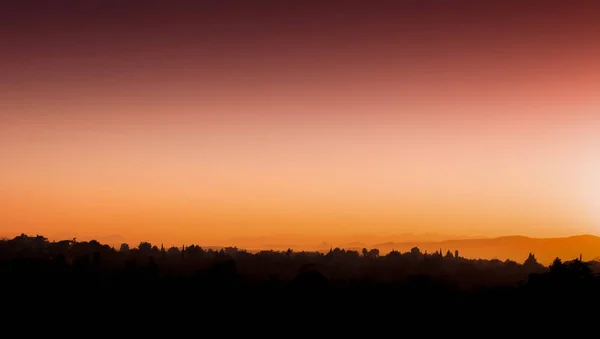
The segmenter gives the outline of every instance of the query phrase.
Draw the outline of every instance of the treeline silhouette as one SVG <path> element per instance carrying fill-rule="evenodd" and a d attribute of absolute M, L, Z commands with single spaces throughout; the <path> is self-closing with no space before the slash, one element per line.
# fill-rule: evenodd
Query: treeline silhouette
<path fill-rule="evenodd" d="M 254 307 L 269 307 L 277 313 L 297 307 L 306 306 L 317 312 L 334 307 L 340 312 L 347 312 L 365 317 L 377 307 L 400 307 L 414 311 L 441 307 L 450 314 L 459 309 L 477 313 L 487 310 L 511 309 L 514 314 L 535 308 L 542 310 L 581 307 L 600 300 L 600 278 L 597 272 L 600 265 L 597 261 L 583 262 L 578 258 L 562 262 L 558 257 L 548 268 L 538 262 L 532 253 L 523 262 L 461 258 L 459 251 L 423 253 L 417 248 L 405 253 L 394 251 L 382 256 L 377 249 L 364 249 L 360 252 L 333 248 L 328 253 L 287 251 L 281 252 L 268 250 L 252 253 L 233 247 L 214 250 L 195 245 L 165 248 L 142 242 L 134 248 L 124 243 L 118 249 L 93 241 L 64 240 L 51 242 L 46 237 L 22 235 L 0 241 L 0 271 L 3 290 L 20 295 L 19 304 L 26 299 L 59 305 L 69 299 L 68 304 L 93 300 L 104 303 L 136 305 L 142 311 L 152 303 L 162 302 L 178 305 L 200 303 L 206 307 L 231 307 L 244 304 Z"/>

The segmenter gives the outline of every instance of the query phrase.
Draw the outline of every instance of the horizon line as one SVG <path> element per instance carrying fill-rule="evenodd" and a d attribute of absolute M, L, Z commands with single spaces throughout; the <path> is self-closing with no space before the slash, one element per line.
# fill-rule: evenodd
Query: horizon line
<path fill-rule="evenodd" d="M 513 234 L 498 236 L 447 236 L 452 238 L 440 240 L 411 240 L 396 242 L 385 242 L 373 245 L 382 245 L 390 243 L 400 244 L 419 243 L 417 242 L 430 243 L 441 243 L 450 241 L 473 240 L 492 240 L 506 238 L 521 238 L 545 240 L 574 238 L 579 237 L 591 237 L 600 238 L 600 235 L 589 233 L 580 233 L 571 235 L 544 237 L 529 236 L 521 234 Z M 257 239 L 270 237 L 291 236 L 323 238 L 339 238 L 361 236 L 370 236 L 385 237 L 400 236 L 404 235 L 409 236 L 422 236 L 429 235 L 444 236 L 444 234 L 432 233 L 395 233 L 387 235 L 369 234 L 356 234 L 332 236 L 314 236 L 299 234 L 280 234 L 274 235 L 242 236 L 210 242 L 217 243 L 227 242 L 237 238 L 248 239 Z M 75 235 L 71 237 L 66 237 L 47 236 L 37 233 L 35 234 L 22 232 L 11 236 L 4 234 L 0 234 L 0 239 L 12 239 L 23 234 L 30 236 L 43 236 L 50 241 L 56 242 L 80 237 L 88 242 L 94 240 L 98 241 L 98 239 L 115 237 L 122 238 L 124 243 L 128 243 L 132 240 L 118 234 L 113 234 L 102 236 L 97 236 Z M 210 247 L 225 247 L 238 246 L 234 244 L 232 245 L 204 245 Z M 288 244 L 264 244 L 267 245 L 276 245 L 291 246 Z M 189 242 L 190 245 L 200 244 L 200 242 Z M 322 240 L 323 243 L 329 245 L 326 240 Z M 291 245 L 297 247 L 302 247 L 302 245 Z M 254 248 L 251 246 L 243 246 L 247 248 Z M 142 239 L 140 242 L 149 242 Z M 315 244 L 311 246 L 317 246 L 320 244 Z M 352 241 L 355 242 L 362 242 L 360 241 Z M 174 243 L 172 246 L 176 246 Z"/>

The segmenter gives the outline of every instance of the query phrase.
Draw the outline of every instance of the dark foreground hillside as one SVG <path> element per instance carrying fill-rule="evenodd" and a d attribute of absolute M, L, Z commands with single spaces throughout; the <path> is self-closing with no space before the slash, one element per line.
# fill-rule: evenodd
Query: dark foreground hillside
<path fill-rule="evenodd" d="M 377 250 L 349 251 L 334 249 L 326 253 L 263 252 L 252 254 L 233 248 L 214 251 L 192 245 L 179 248 L 161 249 L 144 242 L 134 249 L 125 244 L 118 250 L 94 241 L 86 242 L 69 241 L 51 242 L 40 236 L 34 237 L 22 236 L 0 242 L 0 270 L 5 309 L 14 313 L 48 317 L 59 316 L 70 318 L 94 314 L 97 319 L 121 319 L 132 317 L 183 319 L 187 317 L 198 319 L 271 319 L 283 323 L 324 322 L 332 326 L 340 319 L 355 325 L 382 321 L 389 318 L 411 325 L 415 319 L 477 319 L 495 322 L 499 319 L 510 318 L 512 325 L 543 314 L 555 316 L 595 314 L 600 297 L 600 279 L 594 272 L 598 263 L 575 260 L 564 262 L 558 259 L 549 267 L 540 266 L 532 253 L 523 263 L 464 259 L 456 252 L 424 254 L 416 248 L 407 253 L 393 252 L 381 257 Z M 39 314 L 40 304 L 45 311 Z"/>

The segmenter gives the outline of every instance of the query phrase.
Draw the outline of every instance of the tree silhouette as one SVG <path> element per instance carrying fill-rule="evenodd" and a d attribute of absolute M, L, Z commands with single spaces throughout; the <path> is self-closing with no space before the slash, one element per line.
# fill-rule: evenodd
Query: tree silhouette
<path fill-rule="evenodd" d="M 130 248 L 128 244 L 124 243 L 120 245 L 120 247 L 119 252 L 124 253 L 128 253 L 130 252 Z"/>
<path fill-rule="evenodd" d="M 149 255 L 152 251 L 152 244 L 148 242 L 142 242 L 138 245 L 138 249 L 141 254 L 145 255 Z"/>
<path fill-rule="evenodd" d="M 513 260 L 484 260 L 459 257 L 456 252 L 439 250 L 431 254 L 423 253 L 416 246 L 407 252 L 393 251 L 384 255 L 377 249 L 348 250 L 341 248 L 332 248 L 326 253 L 287 250 L 283 251 L 266 250 L 255 253 L 233 247 L 205 250 L 197 245 L 171 247 L 167 250 L 142 241 L 136 249 L 124 243 L 116 250 L 97 241 L 51 241 L 40 235 L 32 237 L 22 234 L 14 238 L 0 241 L 0 278 L 6 290 L 25 295 L 30 291 L 44 291 L 58 300 L 89 300 L 106 295 L 131 301 L 134 296 L 153 300 L 157 296 L 143 293 L 164 293 L 164 300 L 194 300 L 201 305 L 208 305 L 208 299 L 220 297 L 220 303 L 234 303 L 249 300 L 250 305 L 259 305 L 278 300 L 281 309 L 301 305 L 326 310 L 333 305 L 346 305 L 343 310 L 356 310 L 355 306 L 378 302 L 412 309 L 417 313 L 431 318 L 426 308 L 417 312 L 419 305 L 435 306 L 452 313 L 462 307 L 480 310 L 488 305 L 530 309 L 534 304 L 550 308 L 558 304 L 587 306 L 600 297 L 600 262 L 564 261 L 557 257 L 548 268 L 539 263 L 532 252 L 521 265 Z"/>

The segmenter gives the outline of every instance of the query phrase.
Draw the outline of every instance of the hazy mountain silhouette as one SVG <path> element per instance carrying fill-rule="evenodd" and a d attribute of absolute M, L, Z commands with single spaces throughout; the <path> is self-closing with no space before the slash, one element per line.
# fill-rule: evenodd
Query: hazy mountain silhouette
<path fill-rule="evenodd" d="M 442 252 L 458 250 L 464 258 L 501 259 L 521 260 L 531 252 L 535 253 L 540 263 L 549 264 L 558 256 L 564 258 L 579 258 L 580 255 L 589 260 L 600 258 L 600 237 L 592 235 L 581 235 L 566 237 L 544 238 L 535 238 L 523 236 L 507 236 L 492 238 L 459 238 L 440 234 L 428 233 L 419 235 L 406 233 L 386 236 L 364 234 L 322 238 L 318 236 L 286 235 L 280 235 L 257 237 L 243 237 L 233 238 L 218 244 L 203 244 L 201 240 L 195 242 L 199 244 L 204 248 L 217 251 L 229 247 L 236 247 L 253 253 L 265 250 L 285 251 L 290 248 L 296 251 L 317 251 L 325 253 L 332 248 L 341 248 L 360 252 L 364 248 L 378 248 L 383 255 L 393 250 L 404 252 L 416 247 L 431 253 L 442 250 Z M 96 237 L 64 233 L 60 238 L 56 235 L 50 238 L 54 240 L 77 238 L 80 242 L 94 240 L 118 249 L 122 243 L 138 243 L 117 234 Z"/>
<path fill-rule="evenodd" d="M 581 255 L 590 260 L 600 257 L 600 237 L 589 235 L 582 235 L 567 237 L 545 238 L 535 238 L 523 236 L 507 236 L 491 238 L 461 238 L 437 234 L 400 234 L 391 236 L 368 235 L 358 235 L 334 237 L 328 237 L 325 241 L 317 236 L 298 236 L 292 235 L 264 237 L 251 237 L 230 239 L 229 244 L 254 252 L 265 250 L 271 250 L 284 251 L 289 248 L 296 250 L 303 250 L 325 252 L 332 248 L 340 248 L 359 251 L 363 248 L 377 248 L 384 254 L 394 250 L 403 252 L 415 247 L 432 253 L 441 249 L 444 253 L 448 250 L 459 250 L 464 257 L 469 258 L 521 260 L 531 252 L 535 253 L 540 263 L 550 264 L 557 256 L 567 258 L 577 258 Z"/>
<path fill-rule="evenodd" d="M 533 238 L 522 236 L 509 236 L 485 239 L 462 239 L 433 242 L 387 242 L 373 245 L 383 253 L 387 253 L 393 250 L 404 251 L 417 246 L 422 250 L 432 252 L 459 249 L 462 256 L 470 258 L 497 259 L 503 260 L 508 259 L 516 260 L 525 257 L 531 252 L 535 253 L 539 263 L 550 264 L 557 256 L 567 258 L 576 258 L 582 254 L 584 258 L 593 259 L 600 256 L 600 237 L 589 235 L 570 236 L 572 237 L 550 238 Z"/>
<path fill-rule="evenodd" d="M 313 251 L 333 247 L 338 247 L 348 249 L 361 249 L 365 247 L 372 247 L 376 244 L 388 242 L 435 242 L 456 239 L 465 239 L 466 237 L 438 234 L 434 233 L 415 234 L 407 233 L 400 234 L 384 235 L 362 234 L 358 234 L 342 236 L 320 236 L 298 235 L 289 234 L 285 235 L 262 236 L 252 237 L 237 237 L 229 239 L 223 242 L 232 246 L 236 246 L 250 250 L 262 250 L 266 249 L 283 250 L 290 248 L 297 250 L 308 250 Z"/>

